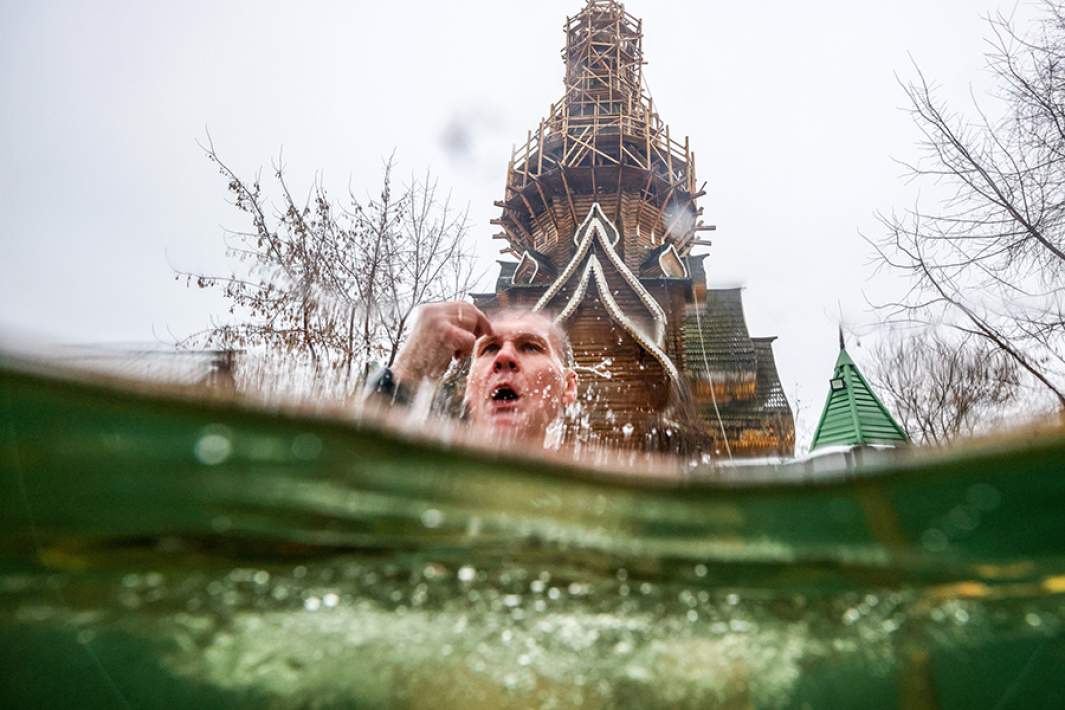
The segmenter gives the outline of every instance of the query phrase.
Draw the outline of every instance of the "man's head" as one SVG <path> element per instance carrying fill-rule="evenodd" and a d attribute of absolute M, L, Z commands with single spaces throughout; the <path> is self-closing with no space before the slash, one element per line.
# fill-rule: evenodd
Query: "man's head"
<path fill-rule="evenodd" d="M 474 344 L 465 397 L 466 412 L 472 424 L 487 431 L 516 438 L 538 439 L 543 437 L 549 425 L 561 416 L 565 406 L 574 402 L 577 395 L 577 379 L 572 366 L 573 356 L 569 340 L 560 327 L 543 314 L 529 311 L 508 310 L 494 314 L 490 319 L 492 333 L 479 336 Z"/>

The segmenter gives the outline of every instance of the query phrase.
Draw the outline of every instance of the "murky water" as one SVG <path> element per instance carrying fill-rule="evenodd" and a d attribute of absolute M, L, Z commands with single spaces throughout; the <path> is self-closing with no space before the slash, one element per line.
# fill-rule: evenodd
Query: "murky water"
<path fill-rule="evenodd" d="M 2 706 L 480 708 L 1061 707 L 1065 701 L 1065 481 L 1062 437 L 899 465 L 894 470 L 820 484 L 724 486 L 695 479 L 636 482 L 498 454 L 459 452 L 331 420 L 279 416 L 206 402 L 188 403 L 6 372 L 3 383 L 5 415 L 0 464 L 0 654 Z"/>

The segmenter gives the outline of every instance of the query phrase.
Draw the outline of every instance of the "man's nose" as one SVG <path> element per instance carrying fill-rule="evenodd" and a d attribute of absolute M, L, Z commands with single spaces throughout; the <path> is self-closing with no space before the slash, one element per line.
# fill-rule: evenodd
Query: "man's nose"
<path fill-rule="evenodd" d="M 520 367 L 516 351 L 510 342 L 504 344 L 497 353 L 493 363 L 493 369 L 495 372 L 508 371 L 518 371 Z"/>

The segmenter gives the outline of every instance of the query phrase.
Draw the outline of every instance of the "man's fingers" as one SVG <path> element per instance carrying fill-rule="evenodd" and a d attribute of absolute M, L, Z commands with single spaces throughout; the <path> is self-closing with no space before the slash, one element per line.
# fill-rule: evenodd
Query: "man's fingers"
<path fill-rule="evenodd" d="M 451 350 L 459 357 L 465 357 L 471 353 L 477 338 L 468 330 L 454 326 L 449 326 L 448 330 L 445 334 L 445 341 Z"/>
<path fill-rule="evenodd" d="M 477 321 L 474 331 L 474 334 L 479 337 L 485 335 L 492 335 L 493 333 L 490 321 L 488 319 L 484 313 L 475 307 L 473 308 Z"/>
<path fill-rule="evenodd" d="M 488 335 L 492 334 L 491 324 L 483 312 L 475 306 L 460 302 L 457 306 L 457 311 L 456 322 L 458 326 L 471 332 L 476 336 Z"/>

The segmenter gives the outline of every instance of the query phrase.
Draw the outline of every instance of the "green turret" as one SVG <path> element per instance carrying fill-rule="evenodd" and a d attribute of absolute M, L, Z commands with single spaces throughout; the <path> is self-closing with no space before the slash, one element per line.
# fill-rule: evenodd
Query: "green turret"
<path fill-rule="evenodd" d="M 908 436 L 879 399 L 847 352 L 841 330 L 840 337 L 840 351 L 836 362 L 827 400 L 811 444 L 811 451 L 828 446 L 850 446 L 881 445 L 896 446 L 908 442 Z"/>

